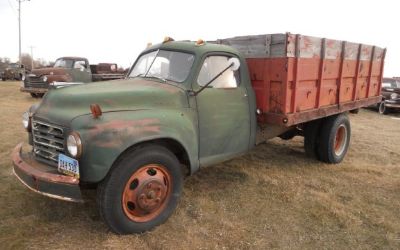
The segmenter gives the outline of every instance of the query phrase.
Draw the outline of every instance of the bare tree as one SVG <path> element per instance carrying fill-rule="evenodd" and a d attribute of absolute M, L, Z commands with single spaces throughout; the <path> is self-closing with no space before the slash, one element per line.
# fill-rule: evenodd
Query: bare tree
<path fill-rule="evenodd" d="M 31 70 L 32 61 L 32 57 L 28 54 L 27 53 L 23 53 L 21 56 L 21 64 L 23 64 L 24 65 L 26 69 Z"/>

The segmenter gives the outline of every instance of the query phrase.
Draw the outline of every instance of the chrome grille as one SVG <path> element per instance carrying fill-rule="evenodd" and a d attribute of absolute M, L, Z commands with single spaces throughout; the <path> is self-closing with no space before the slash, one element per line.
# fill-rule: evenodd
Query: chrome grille
<path fill-rule="evenodd" d="M 63 128 L 54 125 L 39 121 L 33 120 L 32 123 L 33 147 L 33 151 L 35 155 L 39 160 L 43 160 L 53 164 L 53 165 L 58 163 L 58 154 L 61 153 L 65 154 L 64 141 L 64 132 Z"/>
<path fill-rule="evenodd" d="M 48 87 L 48 83 L 43 81 L 42 77 L 34 76 L 27 76 L 24 82 L 25 87 L 28 88 L 46 88 Z"/>

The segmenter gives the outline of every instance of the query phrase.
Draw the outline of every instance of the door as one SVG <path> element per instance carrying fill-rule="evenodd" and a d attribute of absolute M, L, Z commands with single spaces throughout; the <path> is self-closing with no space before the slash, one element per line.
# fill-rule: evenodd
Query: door
<path fill-rule="evenodd" d="M 71 81 L 76 82 L 85 82 L 83 83 L 91 82 L 92 80 L 92 78 L 90 68 L 88 62 L 85 60 L 75 60 L 74 63 L 71 73 L 73 80 Z"/>
<path fill-rule="evenodd" d="M 250 119 L 248 93 L 243 83 L 241 85 L 240 69 L 235 71 L 229 69 L 214 81 L 206 88 L 196 96 L 199 128 L 199 156 L 201 165 L 207 165 L 228 159 L 233 156 L 248 150 L 249 146 L 250 132 Z M 206 57 L 203 62 L 194 87 L 195 90 L 203 86 L 222 71 L 229 65 L 228 60 L 233 56 L 224 54 L 218 55 L 213 54 Z"/>

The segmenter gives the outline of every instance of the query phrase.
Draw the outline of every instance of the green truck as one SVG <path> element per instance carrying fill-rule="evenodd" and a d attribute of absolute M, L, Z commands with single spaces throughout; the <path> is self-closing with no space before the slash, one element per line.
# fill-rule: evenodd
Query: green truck
<path fill-rule="evenodd" d="M 125 77 L 125 72 L 118 70 L 117 64 L 113 63 L 102 63 L 95 65 L 90 65 L 88 59 L 83 57 L 62 57 L 57 59 L 52 67 L 32 69 L 26 76 L 19 91 L 28 93 L 35 98 L 40 98 L 51 89 L 83 84 L 91 82 L 121 79 Z"/>
<path fill-rule="evenodd" d="M 321 49 L 321 40 L 313 40 L 309 37 L 293 38 L 291 34 L 279 34 L 268 37 L 273 40 L 269 45 L 261 38 L 236 38 L 211 42 L 199 41 L 175 41 L 167 37 L 163 43 L 151 46 L 141 53 L 125 79 L 101 82 L 58 89 L 48 92 L 40 103 L 31 107 L 23 116 L 23 125 L 28 133 L 31 150 L 22 150 L 22 143 L 16 146 L 12 154 L 15 176 L 32 191 L 51 197 L 69 201 L 84 202 L 81 191 L 85 187 L 96 186 L 98 207 L 102 218 L 112 231 L 120 234 L 145 232 L 166 221 L 176 207 L 182 191 L 183 178 L 193 174 L 202 167 L 210 166 L 242 155 L 267 139 L 279 136 L 286 140 L 298 135 L 305 137 L 305 153 L 327 163 L 340 163 L 345 156 L 350 142 L 350 123 L 346 112 L 380 102 L 381 70 L 378 66 L 383 64 L 384 50 L 365 46 L 360 51 L 374 50 L 371 57 L 355 57 L 350 53 L 353 45 L 337 46 L 335 42 L 326 42 L 327 48 Z M 357 92 L 352 100 L 346 100 L 348 91 L 346 81 L 338 82 L 335 93 L 330 89 L 331 80 L 325 82 L 324 72 L 317 74 L 313 72 L 301 79 L 300 68 L 302 63 L 306 63 L 303 73 L 313 67 L 320 69 L 320 64 L 325 63 L 329 71 L 332 64 L 323 60 L 338 60 L 336 67 L 341 65 L 342 73 L 337 71 L 337 78 L 358 77 L 355 72 L 346 74 L 346 68 L 351 66 L 354 60 L 356 65 L 372 62 L 369 78 L 369 93 Z M 319 46 L 321 57 L 309 56 L 309 48 L 301 46 L 301 40 L 310 39 Z M 334 44 L 337 50 L 345 49 L 342 59 L 339 51 L 334 59 L 326 59 L 325 52 Z M 298 39 L 297 51 L 290 52 L 290 41 Z M 342 91 L 343 97 L 330 97 Z M 308 84 L 312 76 L 316 79 L 314 84 Z M 265 46 L 269 46 L 271 53 L 266 53 Z M 314 108 L 308 108 L 309 102 L 313 102 Z"/>

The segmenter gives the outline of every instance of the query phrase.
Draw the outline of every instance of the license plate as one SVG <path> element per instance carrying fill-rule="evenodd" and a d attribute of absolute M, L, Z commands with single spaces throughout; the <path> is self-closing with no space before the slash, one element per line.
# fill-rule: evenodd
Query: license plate
<path fill-rule="evenodd" d="M 59 154 L 58 159 L 58 171 L 67 175 L 79 178 L 79 164 L 77 160 L 62 154 Z"/>

